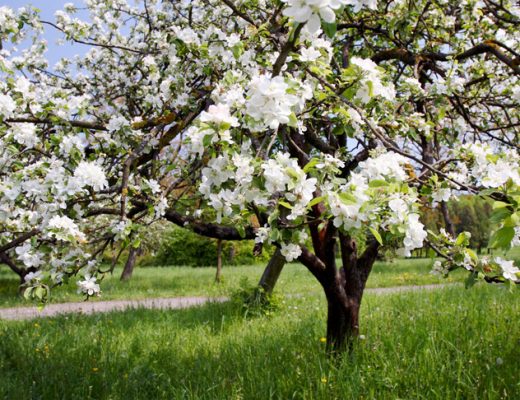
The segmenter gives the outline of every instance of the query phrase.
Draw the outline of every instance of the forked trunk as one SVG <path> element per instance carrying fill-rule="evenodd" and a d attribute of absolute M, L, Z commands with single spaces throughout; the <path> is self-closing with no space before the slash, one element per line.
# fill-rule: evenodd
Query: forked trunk
<path fill-rule="evenodd" d="M 339 233 L 342 252 L 343 267 L 337 270 L 328 266 L 329 273 L 323 275 L 321 280 L 327 299 L 328 306 L 327 329 L 327 349 L 330 355 L 340 354 L 346 350 L 352 350 L 352 346 L 359 333 L 359 321 L 360 307 L 366 283 L 377 255 L 378 243 L 374 241 L 368 242 L 367 247 L 361 257 L 357 257 L 357 246 L 354 240 Z M 328 262 L 334 262 L 330 257 Z M 329 272 L 336 271 L 333 275 Z"/>

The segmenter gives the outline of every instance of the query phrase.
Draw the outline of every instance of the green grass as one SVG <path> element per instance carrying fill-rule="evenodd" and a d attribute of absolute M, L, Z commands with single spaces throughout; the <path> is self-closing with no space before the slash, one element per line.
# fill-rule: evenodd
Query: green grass
<path fill-rule="evenodd" d="M 366 337 L 355 346 L 353 354 L 336 363 L 326 358 L 321 338 L 325 331 L 325 302 L 322 295 L 286 298 L 282 309 L 269 317 L 245 319 L 233 303 L 211 304 L 196 308 L 176 311 L 140 310 L 89 316 L 71 316 L 25 322 L 0 322 L 0 398 L 17 399 L 324 399 L 479 399 L 520 398 L 520 298 L 518 292 L 511 293 L 498 286 L 480 284 L 469 290 L 454 286 L 429 292 L 414 292 L 386 295 L 367 294 L 362 307 L 361 333 Z M 291 277 L 285 277 L 287 286 Z"/>
<path fill-rule="evenodd" d="M 136 268 L 134 275 L 129 282 L 119 282 L 120 269 L 116 269 L 113 275 L 107 275 L 102 284 L 102 296 L 89 301 L 121 299 L 138 299 L 156 297 L 197 296 L 219 296 L 228 295 L 240 285 L 240 281 L 245 277 L 252 283 L 257 283 L 264 269 L 264 265 L 224 267 L 224 280 L 220 285 L 214 282 L 215 268 L 167 267 L 156 267 Z M 388 287 L 406 285 L 415 285 L 453 282 L 463 280 L 465 273 L 456 272 L 446 280 L 430 274 L 432 259 L 398 259 L 391 262 L 377 262 L 367 283 L 367 287 Z M 289 264 L 285 266 L 277 285 L 277 290 L 281 293 L 321 293 L 321 288 L 313 276 L 301 264 Z M 17 276 L 5 267 L 0 267 L 0 307 L 25 306 L 32 304 L 16 296 L 18 281 Z M 51 302 L 81 301 L 82 297 L 76 293 L 77 286 L 72 282 L 68 285 L 53 289 Z"/>

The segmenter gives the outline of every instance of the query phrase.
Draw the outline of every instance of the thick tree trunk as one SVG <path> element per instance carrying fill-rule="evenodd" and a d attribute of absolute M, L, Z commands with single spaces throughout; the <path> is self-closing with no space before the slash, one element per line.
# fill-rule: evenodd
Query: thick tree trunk
<path fill-rule="evenodd" d="M 120 279 L 121 281 L 125 281 L 130 279 L 133 273 L 139 251 L 139 248 L 136 248 L 132 246 L 130 248 L 128 257 L 121 275 Z"/>
<path fill-rule="evenodd" d="M 345 306 L 342 302 L 337 299 L 328 298 L 327 332 L 327 349 L 329 353 L 342 353 L 349 347 L 354 339 L 358 337 L 359 333 L 359 316 L 360 304 L 357 302 L 350 302 L 349 306 Z"/>
<path fill-rule="evenodd" d="M 286 262 L 286 261 L 281 253 L 280 249 L 277 248 L 266 267 L 260 280 L 258 285 L 264 289 L 267 294 L 272 293 L 277 281 Z"/>
<path fill-rule="evenodd" d="M 223 245 L 221 239 L 218 239 L 217 244 L 217 268 L 216 272 L 215 281 L 220 284 L 222 277 L 222 249 Z"/>
<path fill-rule="evenodd" d="M 339 233 L 339 240 L 341 248 L 343 267 L 338 271 L 334 265 L 335 261 L 331 254 L 333 249 L 332 243 L 324 247 L 326 259 L 325 270 L 319 279 L 324 289 L 327 300 L 328 311 L 327 324 L 327 349 L 330 355 L 342 354 L 347 349 L 351 350 L 353 342 L 359 336 L 359 313 L 366 282 L 378 253 L 379 244 L 374 240 L 369 241 L 365 250 L 362 255 L 358 258 L 356 241 L 349 237 Z"/>

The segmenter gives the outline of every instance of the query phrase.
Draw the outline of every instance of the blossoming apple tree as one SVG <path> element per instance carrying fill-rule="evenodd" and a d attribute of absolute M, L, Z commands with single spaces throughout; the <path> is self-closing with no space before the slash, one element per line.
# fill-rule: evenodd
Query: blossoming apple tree
<path fill-rule="evenodd" d="M 464 267 L 472 280 L 515 284 L 520 276 L 513 262 L 500 257 L 480 257 L 471 250 L 466 232 L 454 237 L 454 231 L 427 232 L 421 222 L 420 207 L 441 205 L 462 192 L 488 197 L 495 202 L 493 246 L 505 249 L 520 243 L 520 183 L 519 154 L 520 100 L 519 7 L 512 1 L 307 0 L 144 0 L 135 6 L 124 0 L 85 0 L 80 20 L 77 5 L 67 4 L 54 21 L 42 21 L 36 9 L 0 7 L 1 69 L 0 94 L 0 257 L 21 274 L 26 294 L 45 299 L 51 287 L 76 276 L 79 290 L 88 296 L 97 294 L 104 271 L 97 258 L 108 248 L 137 247 L 148 226 L 164 218 L 203 235 L 230 240 L 255 239 L 259 252 L 264 243 L 274 244 L 287 261 L 301 261 L 322 286 L 328 302 L 327 338 L 332 349 L 340 349 L 358 332 L 359 311 L 366 280 L 381 248 L 393 249 L 403 257 L 426 245 L 440 256 L 433 269 L 442 274 Z M 52 68 L 45 59 L 44 27 L 61 31 L 65 40 L 86 48 L 84 55 L 63 59 Z M 366 244 L 359 248 L 354 237 L 367 236 Z"/>

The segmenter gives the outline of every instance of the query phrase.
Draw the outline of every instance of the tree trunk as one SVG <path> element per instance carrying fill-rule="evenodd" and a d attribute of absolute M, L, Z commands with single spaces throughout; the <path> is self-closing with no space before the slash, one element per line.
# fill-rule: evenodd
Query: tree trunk
<path fill-rule="evenodd" d="M 230 247 L 229 248 L 229 262 L 232 263 L 236 255 L 236 248 L 234 243 L 232 242 Z"/>
<path fill-rule="evenodd" d="M 217 244 L 217 267 L 215 279 L 216 282 L 219 283 L 221 282 L 222 268 L 222 247 L 223 247 L 221 239 L 218 239 Z"/>
<path fill-rule="evenodd" d="M 122 273 L 120 279 L 121 281 L 125 281 L 130 279 L 132 275 L 136 262 L 139 250 L 139 248 L 134 248 L 136 247 L 131 246 L 129 252 L 129 254 Z"/>
<path fill-rule="evenodd" d="M 446 202 L 442 201 L 440 207 L 441 205 L 441 209 L 445 224 L 445 228 L 448 233 L 453 237 L 455 238 L 456 232 L 455 233 L 455 228 L 450 215 L 448 207 Z"/>
<path fill-rule="evenodd" d="M 272 293 L 277 281 L 286 262 L 285 258 L 281 253 L 280 249 L 277 248 L 266 267 L 260 280 L 258 285 L 264 289 L 266 293 L 270 294 Z"/>
<path fill-rule="evenodd" d="M 378 253 L 379 244 L 373 239 L 368 242 L 365 250 L 361 256 L 357 256 L 357 245 L 354 239 L 339 232 L 339 239 L 343 266 L 338 270 L 335 266 L 335 258 L 332 253 L 334 241 L 324 247 L 325 269 L 322 274 L 317 275 L 323 287 L 327 300 L 328 311 L 327 324 L 327 350 L 330 355 L 338 355 L 347 350 L 351 350 L 353 342 L 359 336 L 359 317 L 361 302 L 367 280 Z"/>
<path fill-rule="evenodd" d="M 353 340 L 359 336 L 359 314 L 360 304 L 356 301 L 349 301 L 349 305 L 346 306 L 336 298 L 328 298 L 327 333 L 327 351 L 332 354 L 345 352 L 343 351 L 351 345 Z"/>

